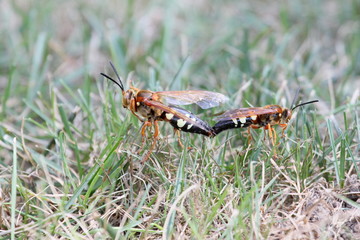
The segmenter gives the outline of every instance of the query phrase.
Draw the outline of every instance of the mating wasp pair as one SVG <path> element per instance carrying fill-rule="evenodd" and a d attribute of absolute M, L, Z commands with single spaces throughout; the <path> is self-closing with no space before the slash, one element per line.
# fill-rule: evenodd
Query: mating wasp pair
<path fill-rule="evenodd" d="M 164 121 L 169 122 L 178 136 L 179 144 L 182 146 L 180 138 L 180 131 L 205 135 L 208 137 L 213 137 L 225 130 L 236 128 L 263 128 L 269 130 L 270 139 L 274 140 L 272 135 L 274 130 L 271 126 L 280 125 L 284 132 L 295 108 L 311 103 L 318 102 L 318 100 L 302 103 L 290 109 L 281 107 L 277 105 L 269 105 L 264 107 L 242 108 L 230 110 L 217 117 L 217 123 L 212 127 L 207 123 L 188 110 L 179 107 L 174 105 L 181 105 L 196 104 L 203 109 L 215 107 L 222 103 L 228 101 L 228 97 L 220 93 L 198 90 L 174 91 L 159 91 L 155 92 L 147 90 L 142 90 L 135 87 L 130 84 L 129 89 L 125 90 L 123 82 L 112 63 L 109 62 L 116 76 L 118 81 L 103 73 L 101 75 L 115 83 L 122 90 L 122 101 L 123 107 L 129 109 L 143 124 L 141 129 L 142 141 L 141 150 L 145 144 L 146 129 L 149 127 L 154 127 L 153 142 L 150 148 L 142 161 L 146 161 L 155 147 L 159 136 L 159 128 L 158 121 Z"/>

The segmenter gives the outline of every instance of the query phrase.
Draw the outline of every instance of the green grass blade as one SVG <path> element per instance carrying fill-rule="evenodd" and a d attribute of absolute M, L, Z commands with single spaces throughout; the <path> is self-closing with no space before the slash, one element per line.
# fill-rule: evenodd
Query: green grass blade
<path fill-rule="evenodd" d="M 16 203 L 17 190 L 16 192 L 17 186 L 17 141 L 15 137 L 13 140 L 13 166 L 12 171 L 11 190 L 11 235 L 11 239 L 14 240 L 15 240 L 15 230 L 16 214 L 15 216 L 17 201 Z"/>
<path fill-rule="evenodd" d="M 45 52 L 47 41 L 47 33 L 43 32 L 38 35 L 38 36 L 34 50 L 34 54 L 33 56 L 31 69 L 29 85 L 26 101 L 32 101 L 36 94 L 43 85 L 43 83 L 45 79 L 42 72 L 41 67 L 42 62 L 44 59 Z"/>
<path fill-rule="evenodd" d="M 339 162 L 338 164 L 337 156 L 336 147 L 333 133 L 330 119 L 328 119 L 327 122 L 328 132 L 329 130 L 330 146 L 333 154 L 333 158 L 332 163 L 334 166 L 336 177 L 337 184 L 340 185 L 341 180 L 340 175 Z"/>

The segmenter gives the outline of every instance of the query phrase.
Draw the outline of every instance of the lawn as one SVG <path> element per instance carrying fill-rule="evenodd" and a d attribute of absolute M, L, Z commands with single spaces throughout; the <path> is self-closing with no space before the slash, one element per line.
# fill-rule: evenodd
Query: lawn
<path fill-rule="evenodd" d="M 225 1 L 184 1 L 163 0 L 85 1 L 5 0 L 0 3 L 0 239 L 360 239 L 360 4 L 359 0 Z M 221 93 L 229 97 L 229 101 L 219 106 L 204 110 L 195 105 L 182 106 L 213 126 L 217 115 L 227 110 L 276 104 L 289 109 L 299 89 L 297 103 L 314 100 L 320 102 L 296 108 L 282 139 L 280 126 L 275 126 L 277 141 L 273 145 L 266 130 L 252 128 L 250 141 L 247 129 L 238 128 L 222 132 L 213 138 L 183 132 L 180 137 L 184 147 L 180 147 L 171 124 L 159 121 L 160 136 L 152 152 L 153 130 L 146 131 L 145 146 L 141 149 L 141 123 L 129 110 L 122 107 L 122 96 L 120 88 L 99 74 L 104 73 L 114 77 L 109 61 L 114 63 L 128 90 L 130 78 L 137 88 L 154 91 L 203 90 Z M 151 157 L 144 163 L 140 162 L 149 152 Z"/>

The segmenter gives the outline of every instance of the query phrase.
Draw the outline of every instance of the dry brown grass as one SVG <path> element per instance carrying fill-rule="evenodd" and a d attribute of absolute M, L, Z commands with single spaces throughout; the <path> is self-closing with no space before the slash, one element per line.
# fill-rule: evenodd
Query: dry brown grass
<path fill-rule="evenodd" d="M 360 181 L 357 175 L 351 175 L 346 179 L 346 183 L 344 189 L 338 189 L 333 185 L 322 179 L 310 186 L 300 193 L 294 192 L 291 188 L 283 189 L 284 194 L 265 212 L 263 216 L 265 226 L 271 225 L 269 232 L 269 239 L 360 239 L 360 212 L 359 205 L 355 206 L 347 202 L 345 196 L 360 205 Z"/>

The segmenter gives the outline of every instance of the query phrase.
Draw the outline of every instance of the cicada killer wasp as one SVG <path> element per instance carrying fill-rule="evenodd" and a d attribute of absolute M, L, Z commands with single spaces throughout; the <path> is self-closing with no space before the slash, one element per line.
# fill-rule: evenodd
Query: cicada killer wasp
<path fill-rule="evenodd" d="M 143 90 L 135 87 L 130 84 L 129 89 L 125 90 L 123 82 L 111 61 L 110 64 L 116 76 L 118 81 L 103 73 L 101 75 L 115 83 L 122 90 L 122 103 L 123 107 L 129 109 L 143 124 L 141 129 L 142 141 L 142 148 L 144 144 L 146 135 L 146 128 L 154 126 L 153 142 L 148 152 L 141 162 L 145 162 L 149 157 L 157 142 L 159 135 L 159 130 L 158 121 L 165 121 L 170 123 L 178 136 L 179 144 L 182 146 L 180 138 L 180 131 L 201 134 L 210 137 L 216 136 L 213 129 L 209 124 L 199 118 L 188 110 L 179 107 L 174 105 L 181 105 L 196 104 L 203 109 L 214 107 L 228 100 L 229 98 L 220 93 L 198 90 L 174 91 L 157 91 Z"/>
<path fill-rule="evenodd" d="M 284 132 L 287 127 L 287 125 L 292 116 L 292 112 L 298 107 L 309 104 L 314 103 L 319 101 L 314 99 L 313 101 L 305 102 L 297 105 L 291 108 L 292 109 L 282 107 L 278 105 L 269 105 L 262 107 L 241 108 L 228 111 L 217 117 L 217 123 L 213 127 L 215 134 L 219 134 L 221 132 L 225 130 L 236 128 L 248 128 L 249 136 L 251 138 L 250 132 L 250 128 L 256 129 L 263 128 L 269 131 L 269 136 L 274 146 L 274 137 L 276 139 L 276 135 L 273 126 L 278 124 L 282 129 L 282 136 L 284 136 Z"/>

